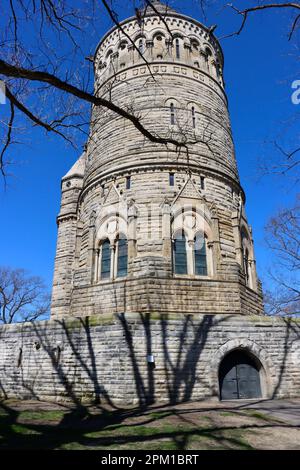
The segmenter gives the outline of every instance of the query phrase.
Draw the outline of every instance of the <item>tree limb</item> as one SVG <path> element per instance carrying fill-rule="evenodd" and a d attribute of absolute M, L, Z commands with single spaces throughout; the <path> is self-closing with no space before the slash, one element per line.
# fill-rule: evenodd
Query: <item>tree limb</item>
<path fill-rule="evenodd" d="M 231 37 L 240 35 L 243 30 L 247 20 L 249 14 L 254 12 L 259 11 L 270 9 L 290 8 L 300 10 L 300 3 L 292 2 L 285 3 L 272 3 L 263 5 L 259 5 L 242 10 L 240 10 L 231 3 L 226 5 L 243 17 L 242 22 L 240 28 L 236 31 L 228 35 L 222 37 L 219 39 L 223 39 Z M 294 31 L 300 15 L 298 15 L 294 22 L 290 33 L 289 34 L 289 40 L 290 40 Z"/>
<path fill-rule="evenodd" d="M 129 121 L 149 140 L 154 143 L 166 145 L 171 144 L 178 148 L 183 148 L 187 149 L 187 145 L 193 145 L 193 141 L 184 143 L 172 138 L 167 138 L 156 136 L 143 126 L 139 118 L 128 112 L 124 109 L 105 99 L 106 98 L 97 97 L 64 81 L 53 75 L 47 72 L 32 70 L 27 69 L 10 64 L 0 59 L 0 74 L 10 77 L 20 78 L 33 81 L 51 84 L 55 88 L 61 90 L 70 94 L 95 106 L 103 106 Z M 31 118 L 31 114 L 21 103 L 19 109 L 23 109 L 26 115 Z M 41 125 L 48 130 L 53 130 L 50 125 L 41 122 Z M 39 119 L 32 115 L 32 120 L 38 124 Z M 206 144 L 205 140 L 203 143 Z"/>

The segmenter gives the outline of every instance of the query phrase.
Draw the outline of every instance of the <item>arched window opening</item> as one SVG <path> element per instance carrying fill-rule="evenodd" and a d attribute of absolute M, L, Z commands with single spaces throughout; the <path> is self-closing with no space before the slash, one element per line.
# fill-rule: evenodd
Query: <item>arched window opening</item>
<path fill-rule="evenodd" d="M 173 247 L 173 259 L 174 273 L 177 274 L 187 274 L 187 260 L 186 239 L 184 233 L 185 232 L 182 232 L 178 234 L 174 240 Z"/>
<path fill-rule="evenodd" d="M 110 278 L 111 257 L 110 243 L 108 239 L 105 239 L 101 245 L 101 275 L 100 273 L 101 279 L 105 279 Z"/>
<path fill-rule="evenodd" d="M 138 45 L 139 50 L 140 54 L 144 54 L 144 43 L 143 39 L 140 39 Z"/>
<path fill-rule="evenodd" d="M 199 69 L 200 67 L 200 65 L 198 61 L 195 61 L 194 64 L 195 67 Z"/>
<path fill-rule="evenodd" d="M 205 52 L 208 57 L 212 56 L 212 54 L 211 50 L 207 47 L 205 48 Z"/>
<path fill-rule="evenodd" d="M 194 105 L 191 109 L 192 115 L 192 123 L 194 130 L 196 127 L 196 116 L 195 109 Z"/>
<path fill-rule="evenodd" d="M 123 237 L 120 237 L 117 242 L 117 277 L 123 277 L 127 276 L 128 268 L 127 270 L 128 260 L 128 246 L 127 239 Z"/>
<path fill-rule="evenodd" d="M 131 187 L 131 176 L 127 176 L 126 179 L 126 188 L 128 191 Z"/>
<path fill-rule="evenodd" d="M 113 63 L 112 62 L 112 57 L 113 51 L 111 50 L 109 50 L 106 56 L 106 62 L 109 64 Z"/>
<path fill-rule="evenodd" d="M 200 186 L 201 190 L 205 190 L 205 178 L 204 176 L 200 176 Z"/>
<path fill-rule="evenodd" d="M 206 239 L 203 235 L 201 236 L 198 235 L 194 240 L 194 254 L 195 274 L 197 275 L 201 275 L 206 276 L 207 274 L 207 266 L 206 245 Z"/>
<path fill-rule="evenodd" d="M 175 41 L 176 54 L 176 58 L 179 59 L 180 59 L 180 45 L 178 37 Z"/>
<path fill-rule="evenodd" d="M 170 106 L 170 119 L 171 125 L 175 125 L 175 108 L 174 103 L 171 103 Z"/>
<path fill-rule="evenodd" d="M 244 270 L 246 282 L 248 285 L 249 281 L 249 254 L 248 249 L 245 249 L 244 252 Z"/>
<path fill-rule="evenodd" d="M 121 50 L 125 50 L 126 49 L 128 44 L 127 43 L 126 41 L 122 42 L 121 41 L 120 48 Z"/>
<path fill-rule="evenodd" d="M 169 175 L 169 184 L 170 186 L 174 186 L 175 182 L 175 177 L 174 173 L 170 172 Z"/>

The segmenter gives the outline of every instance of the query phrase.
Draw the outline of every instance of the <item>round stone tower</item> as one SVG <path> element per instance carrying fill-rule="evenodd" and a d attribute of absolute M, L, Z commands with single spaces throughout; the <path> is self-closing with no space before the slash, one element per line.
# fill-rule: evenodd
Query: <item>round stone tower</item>
<path fill-rule="evenodd" d="M 223 79 L 223 56 L 220 44 L 209 29 L 195 20 L 175 11 L 158 1 L 153 1 L 153 9 L 149 7 L 109 31 L 100 42 L 95 53 L 95 95 L 106 99 L 135 116 L 152 135 L 166 143 L 153 142 L 145 137 L 130 121 L 103 107 L 93 107 L 89 138 L 84 153 L 62 180 L 62 199 L 58 222 L 58 238 L 52 301 L 52 317 L 83 316 L 98 314 L 148 312 L 155 314 L 259 314 L 263 312 L 261 287 L 257 278 L 251 229 L 248 225 L 244 209 L 245 197 L 239 181 Z"/>

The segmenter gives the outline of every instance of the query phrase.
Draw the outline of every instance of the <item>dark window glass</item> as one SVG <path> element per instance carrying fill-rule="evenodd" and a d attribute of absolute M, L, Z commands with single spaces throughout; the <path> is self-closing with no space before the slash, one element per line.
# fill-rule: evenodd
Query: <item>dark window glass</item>
<path fill-rule="evenodd" d="M 131 188 L 131 178 L 132 177 L 128 176 L 126 178 L 126 188 L 127 190 Z"/>
<path fill-rule="evenodd" d="M 111 261 L 110 244 L 109 240 L 105 240 L 102 244 L 101 259 L 101 279 L 111 278 L 110 277 L 110 267 Z"/>
<path fill-rule="evenodd" d="M 174 266 L 174 270 L 175 274 L 187 274 L 187 260 L 186 245 L 186 241 L 183 233 L 182 235 L 174 240 L 173 251 Z"/>
<path fill-rule="evenodd" d="M 117 273 L 117 277 L 122 277 L 127 276 L 128 253 L 127 244 L 127 239 L 120 238 L 118 242 L 118 252 Z"/>
<path fill-rule="evenodd" d="M 175 123 L 175 107 L 173 103 L 171 103 L 170 106 L 170 113 L 171 125 L 174 125 Z"/>
<path fill-rule="evenodd" d="M 195 107 L 192 107 L 192 120 L 193 128 L 196 128 L 196 120 Z"/>
<path fill-rule="evenodd" d="M 169 176 L 169 184 L 170 186 L 174 186 L 174 180 L 175 182 L 174 173 L 170 173 Z"/>
<path fill-rule="evenodd" d="M 202 175 L 200 178 L 200 185 L 202 190 L 206 189 L 205 188 L 205 179 Z"/>
<path fill-rule="evenodd" d="M 180 50 L 179 39 L 176 39 L 176 43 L 175 41 L 176 47 L 176 58 L 179 59 L 180 59 Z"/>
<path fill-rule="evenodd" d="M 144 52 L 144 48 L 143 41 L 144 40 L 140 39 L 139 44 L 139 50 L 140 54 L 143 54 Z"/>
<path fill-rule="evenodd" d="M 198 275 L 207 275 L 207 265 L 206 252 L 206 248 L 205 239 L 202 237 L 197 237 L 194 241 L 194 245 L 195 267 L 195 274 Z"/>

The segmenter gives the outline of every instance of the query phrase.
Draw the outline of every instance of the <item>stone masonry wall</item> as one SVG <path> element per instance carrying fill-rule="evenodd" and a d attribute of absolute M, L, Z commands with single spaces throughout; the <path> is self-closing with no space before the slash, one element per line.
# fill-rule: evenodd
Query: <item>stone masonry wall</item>
<path fill-rule="evenodd" d="M 291 320 L 259 316 L 215 315 L 183 315 L 176 319 L 169 315 L 132 314 L 107 317 L 103 315 L 73 320 L 54 320 L 32 324 L 18 324 L 0 327 L 0 392 L 2 397 L 17 397 L 61 400 L 70 399 L 77 404 L 83 400 L 96 399 L 101 402 L 123 403 L 172 402 L 209 397 L 219 397 L 218 377 L 218 368 L 225 354 L 234 349 L 243 349 L 255 356 L 262 366 L 261 373 L 263 398 L 300 396 L 300 322 Z M 155 367 L 147 362 L 147 355 L 154 355 Z"/>

